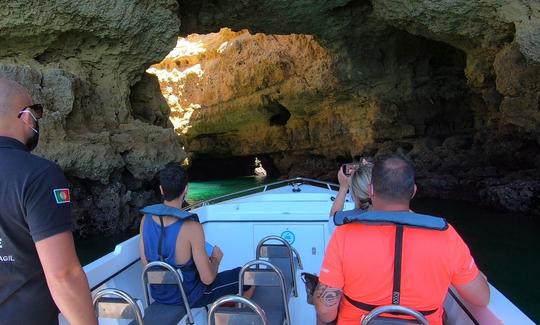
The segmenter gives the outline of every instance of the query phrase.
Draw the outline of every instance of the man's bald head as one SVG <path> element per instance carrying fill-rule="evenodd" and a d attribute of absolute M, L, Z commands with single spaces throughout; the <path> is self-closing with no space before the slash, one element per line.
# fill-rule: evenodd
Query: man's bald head
<path fill-rule="evenodd" d="M 386 155 L 378 158 L 376 161 L 372 170 L 372 183 L 375 194 L 389 201 L 403 202 L 408 201 L 411 199 L 414 193 L 415 179 L 415 171 L 411 162 L 397 155 Z"/>
<path fill-rule="evenodd" d="M 32 104 L 32 100 L 28 93 L 26 89 L 15 81 L 3 78 L 0 78 L 0 119 L 4 119 L 15 114 L 14 111 L 19 111 L 24 107 Z"/>

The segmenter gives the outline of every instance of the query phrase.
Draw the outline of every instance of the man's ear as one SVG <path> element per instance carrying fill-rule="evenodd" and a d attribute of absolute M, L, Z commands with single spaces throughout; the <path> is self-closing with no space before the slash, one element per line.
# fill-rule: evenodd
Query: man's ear
<path fill-rule="evenodd" d="M 186 197 L 188 192 L 189 186 L 187 183 L 186 186 L 184 190 L 181 195 L 184 199 L 184 201 Z"/>
<path fill-rule="evenodd" d="M 23 113 L 19 119 L 24 123 L 29 126 L 33 128 L 34 126 L 34 120 L 30 113 L 28 111 L 27 113 Z"/>
<path fill-rule="evenodd" d="M 415 195 L 417 191 L 417 187 L 415 183 L 414 185 L 413 190 L 412 196 L 411 194 L 411 199 L 414 198 Z"/>
<path fill-rule="evenodd" d="M 161 185 L 159 185 L 159 187 L 161 195 L 164 195 L 164 191 Z"/>

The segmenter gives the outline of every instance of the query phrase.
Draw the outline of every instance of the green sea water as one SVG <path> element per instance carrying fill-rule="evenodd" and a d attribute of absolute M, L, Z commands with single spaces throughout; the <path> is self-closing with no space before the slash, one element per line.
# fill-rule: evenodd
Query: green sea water
<path fill-rule="evenodd" d="M 197 182 L 190 182 L 188 193 L 186 200 L 191 204 L 231 193 L 237 192 L 242 190 L 269 183 L 274 182 L 275 180 L 262 177 L 242 177 L 215 181 Z"/>
<path fill-rule="evenodd" d="M 413 209 L 418 212 L 431 214 L 444 217 L 454 226 L 468 244 L 478 266 L 486 275 L 492 284 L 531 318 L 536 322 L 540 322 L 540 285 L 537 281 L 540 270 L 540 241 L 537 233 L 540 228 L 540 221 L 525 215 L 517 215 L 485 208 L 468 202 L 434 199 L 415 199 L 412 204 Z M 242 177 L 232 179 L 200 182 L 190 182 L 187 202 L 193 203 L 274 181 L 272 180 L 254 177 Z M 102 255 L 112 251 L 117 243 L 131 237 L 135 233 L 127 233 L 107 238 L 90 238 L 77 240 L 77 248 L 82 264 L 86 264 Z"/>
<path fill-rule="evenodd" d="M 489 282 L 534 321 L 538 323 L 540 319 L 540 284 L 537 279 L 540 274 L 540 241 L 538 235 L 540 228 L 540 221 L 529 216 L 513 214 L 482 207 L 468 202 L 434 199 L 418 199 L 413 202 L 412 208 L 416 211 L 444 217 L 453 225 L 468 245 L 479 268 L 488 278 Z"/>

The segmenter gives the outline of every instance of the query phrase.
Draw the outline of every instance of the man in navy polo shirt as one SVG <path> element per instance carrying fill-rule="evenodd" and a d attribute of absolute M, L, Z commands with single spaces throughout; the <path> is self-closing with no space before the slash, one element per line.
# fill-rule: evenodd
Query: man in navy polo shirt
<path fill-rule="evenodd" d="M 13 324 L 58 324 L 58 311 L 57 306 L 71 324 L 96 324 L 96 319 L 93 311 L 88 283 L 76 254 L 71 231 L 70 198 L 66 180 L 61 169 L 51 161 L 33 155 L 29 152 L 37 145 L 39 134 L 38 121 L 43 112 L 41 105 L 32 105 L 32 101 L 26 90 L 16 82 L 0 78 L 0 323 Z"/>

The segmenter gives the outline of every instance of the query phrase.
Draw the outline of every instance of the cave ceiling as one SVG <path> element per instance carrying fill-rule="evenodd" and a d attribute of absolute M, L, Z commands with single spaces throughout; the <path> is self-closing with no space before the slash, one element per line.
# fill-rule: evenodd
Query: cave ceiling
<path fill-rule="evenodd" d="M 332 178 L 338 163 L 360 156 L 401 150 L 415 160 L 424 193 L 440 197 L 473 198 L 517 211 L 534 211 L 540 191 L 540 150 L 540 5 L 537 0 L 428 1 L 386 0 L 325 1 L 167 0 L 147 1 L 71 0 L 29 1 L 8 1 L 0 7 L 0 76 L 16 80 L 28 89 L 34 101 L 45 104 L 41 138 L 36 153 L 60 164 L 74 189 L 74 222 L 79 233 L 114 233 L 138 224 L 138 207 L 158 199 L 155 189 L 155 173 L 168 162 L 181 161 L 188 155 L 196 159 L 241 159 L 258 155 L 283 176 L 305 176 Z M 166 57 L 178 44 L 179 38 L 207 44 L 206 53 L 184 57 Z M 176 70 L 172 79 L 162 78 L 169 70 Z M 175 91 L 182 85 L 182 94 Z"/>

